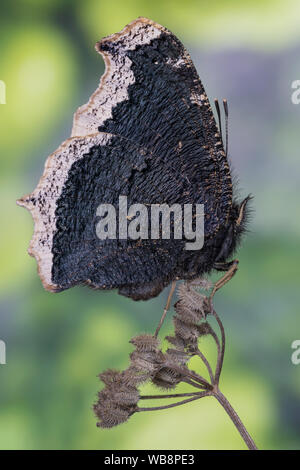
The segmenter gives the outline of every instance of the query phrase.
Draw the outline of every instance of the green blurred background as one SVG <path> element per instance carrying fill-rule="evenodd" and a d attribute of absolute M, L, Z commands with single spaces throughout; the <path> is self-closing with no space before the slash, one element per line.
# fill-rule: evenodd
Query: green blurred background
<path fill-rule="evenodd" d="M 45 159 L 70 133 L 73 111 L 86 101 L 97 86 L 104 67 L 102 58 L 94 51 L 94 43 L 102 37 L 117 31 L 137 16 L 146 16 L 168 27 L 182 40 L 189 50 L 210 98 L 227 98 L 230 106 L 230 154 L 233 167 L 240 180 L 241 196 L 253 192 L 255 210 L 249 234 L 239 254 L 240 270 L 232 282 L 219 292 L 215 303 L 227 331 L 227 350 L 221 385 L 260 447 L 278 449 L 300 449 L 300 367 L 291 363 L 291 342 L 300 338 L 299 317 L 299 236 L 300 222 L 298 202 L 300 180 L 299 137 L 300 106 L 291 103 L 291 82 L 300 78 L 300 3 L 296 0 L 207 1 L 147 0 L 15 0 L 1 2 L 0 27 L 0 77 L 7 85 L 6 105 L 0 105 L 0 193 L 1 197 L 0 338 L 7 344 L 7 365 L 0 365 L 0 448 L 5 449 L 245 449 L 244 444 L 225 413 L 214 399 L 208 398 L 172 410 L 134 415 L 128 423 L 111 430 L 98 430 L 91 408 L 100 385 L 96 375 L 107 367 L 126 368 L 131 348 L 127 340 L 142 331 L 152 332 L 160 316 L 167 292 L 152 301 L 136 303 L 118 295 L 77 288 L 58 294 L 44 292 L 36 271 L 36 263 L 26 252 L 34 228 L 30 214 L 14 204 L 16 199 L 34 188 L 42 172 Z M 171 330 L 170 317 L 163 332 Z"/>

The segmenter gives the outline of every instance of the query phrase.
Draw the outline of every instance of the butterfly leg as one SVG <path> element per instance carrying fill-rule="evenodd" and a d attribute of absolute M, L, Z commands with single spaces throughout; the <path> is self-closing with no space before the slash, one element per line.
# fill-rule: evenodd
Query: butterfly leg
<path fill-rule="evenodd" d="M 212 291 L 209 297 L 210 305 L 212 302 L 212 300 L 216 292 L 228 282 L 230 281 L 237 271 L 239 262 L 237 259 L 227 263 L 215 263 L 214 268 L 221 271 L 226 270 L 226 273 L 216 282 Z"/>
<path fill-rule="evenodd" d="M 157 337 L 161 327 L 165 319 L 167 313 L 170 307 L 171 302 L 173 294 L 175 290 L 176 285 L 176 281 L 173 281 L 171 285 L 171 288 L 168 297 L 167 302 L 164 309 L 162 316 L 158 325 L 155 332 L 154 336 Z"/>
<path fill-rule="evenodd" d="M 233 264 L 238 262 L 238 260 L 234 260 L 230 262 L 215 262 L 213 266 L 213 269 L 219 271 L 228 271 L 231 267 Z"/>

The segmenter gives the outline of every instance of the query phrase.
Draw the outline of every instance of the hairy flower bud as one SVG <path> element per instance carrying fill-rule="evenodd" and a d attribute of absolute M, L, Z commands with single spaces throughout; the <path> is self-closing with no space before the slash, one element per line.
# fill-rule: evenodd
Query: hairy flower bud
<path fill-rule="evenodd" d="M 127 370 L 126 368 L 124 381 L 129 385 L 132 385 L 137 386 L 142 384 L 149 380 L 151 378 L 149 372 L 139 369 L 132 365 L 131 364 Z"/>
<path fill-rule="evenodd" d="M 163 368 L 159 370 L 152 380 L 152 383 L 158 387 L 167 390 L 175 388 L 181 381 L 183 377 L 184 376 L 180 373 L 169 367 L 163 367 Z"/>
<path fill-rule="evenodd" d="M 136 404 L 139 400 L 139 394 L 138 390 L 134 389 L 131 390 L 129 389 L 126 390 L 113 392 L 112 396 L 112 400 L 117 404 L 124 405 L 132 405 Z"/>
<path fill-rule="evenodd" d="M 170 348 L 166 351 L 165 356 L 165 360 L 167 364 L 170 363 L 175 363 L 180 365 L 184 365 L 188 362 L 191 357 L 188 353 L 171 348 Z"/>
<path fill-rule="evenodd" d="M 213 284 L 209 279 L 203 278 L 199 278 L 191 281 L 188 281 L 188 286 L 190 287 L 194 287 L 202 289 L 206 291 L 210 290 L 213 286 Z"/>
<path fill-rule="evenodd" d="M 197 343 L 197 340 L 199 335 L 198 331 L 197 326 L 192 324 L 188 324 L 182 321 L 179 317 L 175 315 L 173 318 L 173 320 L 175 328 L 175 334 L 181 338 L 185 341 L 185 345 L 187 346 L 191 343 L 193 344 Z"/>
<path fill-rule="evenodd" d="M 177 314 L 183 322 L 190 324 L 196 324 L 203 320 L 203 316 L 202 312 L 200 312 L 192 308 L 186 306 L 184 302 L 182 300 L 178 300 L 174 306 L 175 310 Z"/>
<path fill-rule="evenodd" d="M 129 342 L 135 346 L 137 351 L 146 352 L 154 352 L 158 350 L 159 346 L 159 340 L 155 337 L 151 335 L 147 334 L 143 334 L 132 338 Z"/>
<path fill-rule="evenodd" d="M 121 380 L 122 372 L 113 369 L 109 369 L 99 374 L 99 377 L 102 382 L 107 386 L 111 386 L 114 384 L 119 384 Z"/>
<path fill-rule="evenodd" d="M 158 352 L 145 352 L 135 351 L 130 354 L 131 364 L 135 369 L 147 372 L 151 374 L 157 370 L 161 365 L 164 359 L 163 355 L 160 351 Z"/>
<path fill-rule="evenodd" d="M 114 426 L 118 425 L 127 421 L 130 416 L 137 410 L 135 406 L 124 408 L 108 400 L 106 401 L 98 402 L 93 406 L 95 414 L 100 421 L 96 423 L 98 427 L 106 428 L 110 428 Z"/>
<path fill-rule="evenodd" d="M 185 347 L 185 342 L 181 337 L 174 335 L 176 336 L 166 336 L 166 338 L 165 338 L 168 342 L 174 346 L 175 346 L 176 349 L 180 351 L 184 351 Z"/>
<path fill-rule="evenodd" d="M 206 301 L 207 297 L 197 292 L 192 288 L 191 288 L 185 283 L 181 283 L 178 289 L 178 295 L 180 303 L 188 309 L 199 313 L 200 315 L 205 316 L 205 311 Z"/>
<path fill-rule="evenodd" d="M 213 331 L 212 327 L 211 326 L 208 322 L 204 322 L 199 325 L 198 324 L 199 337 L 204 336 L 205 336 L 212 333 Z"/>

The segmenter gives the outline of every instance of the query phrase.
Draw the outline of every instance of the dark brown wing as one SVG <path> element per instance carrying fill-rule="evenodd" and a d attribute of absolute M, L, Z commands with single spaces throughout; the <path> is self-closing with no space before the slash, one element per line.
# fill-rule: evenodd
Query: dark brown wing
<path fill-rule="evenodd" d="M 131 291 L 133 285 L 149 285 L 149 292 L 158 293 L 157 285 L 165 286 L 169 281 L 183 272 L 179 264 L 182 260 L 183 244 L 173 240 L 135 242 L 97 239 L 95 232 L 96 206 L 103 202 L 116 204 L 119 194 L 128 195 L 128 203 L 159 204 L 187 203 L 204 204 L 205 214 L 205 235 L 208 240 L 225 225 L 232 202 L 232 188 L 228 164 L 209 102 L 191 59 L 181 43 L 170 31 L 145 18 L 139 18 L 127 26 L 119 33 L 104 39 L 95 46 L 103 56 L 107 67 L 99 87 L 86 105 L 82 106 L 74 116 L 72 138 L 63 143 L 47 160 L 43 176 L 33 193 L 18 202 L 34 213 L 35 229 L 30 251 L 37 259 L 44 287 L 51 291 L 61 290 L 83 282 L 102 289 L 118 287 Z"/>

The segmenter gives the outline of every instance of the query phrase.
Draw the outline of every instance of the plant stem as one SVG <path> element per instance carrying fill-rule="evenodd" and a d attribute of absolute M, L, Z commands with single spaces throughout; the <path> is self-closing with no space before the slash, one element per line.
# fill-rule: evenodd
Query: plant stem
<path fill-rule="evenodd" d="M 161 399 L 165 398 L 170 399 L 170 398 L 189 397 L 197 396 L 199 395 L 203 395 L 203 392 L 189 392 L 191 393 L 186 393 L 170 394 L 152 395 L 144 395 L 140 396 L 140 399 Z"/>
<path fill-rule="evenodd" d="M 238 415 L 224 395 L 220 391 L 218 388 L 214 390 L 213 395 L 219 402 L 223 407 L 236 427 L 247 446 L 249 450 L 258 450 L 254 442 Z"/>
<path fill-rule="evenodd" d="M 215 377 L 215 381 L 218 385 L 220 376 L 222 369 L 224 359 L 225 347 L 225 332 L 223 324 L 215 310 L 213 309 L 212 313 L 213 315 L 216 319 L 220 329 L 221 335 L 221 348 L 218 352 L 218 358 L 217 363 Z"/>
<path fill-rule="evenodd" d="M 194 381 L 186 377 L 187 378 L 183 378 L 181 381 L 190 385 L 198 389 L 203 390 L 207 390 L 207 386 L 201 385 L 200 385 Z"/>
<path fill-rule="evenodd" d="M 204 354 L 198 349 L 197 354 L 201 359 L 205 365 L 207 369 L 212 383 L 214 383 L 214 376 L 210 365 Z"/>
<path fill-rule="evenodd" d="M 184 378 L 188 378 L 196 382 L 204 388 L 208 389 L 212 389 L 212 385 L 203 377 L 198 374 L 197 374 L 192 371 L 184 369 L 179 366 L 172 366 L 172 369 L 175 371 L 179 372 Z"/>
<path fill-rule="evenodd" d="M 137 411 L 154 411 L 167 409 L 182 405 L 199 399 L 203 397 L 211 395 L 211 393 L 209 392 L 204 392 L 202 393 L 182 401 L 167 405 L 163 406 L 154 407 L 138 408 Z"/>

